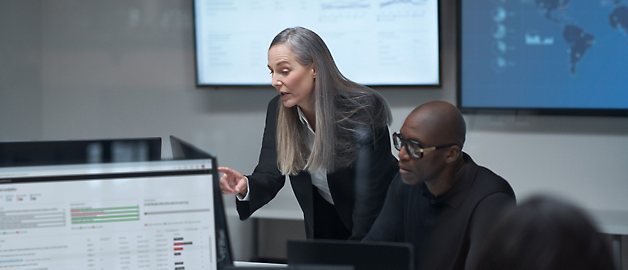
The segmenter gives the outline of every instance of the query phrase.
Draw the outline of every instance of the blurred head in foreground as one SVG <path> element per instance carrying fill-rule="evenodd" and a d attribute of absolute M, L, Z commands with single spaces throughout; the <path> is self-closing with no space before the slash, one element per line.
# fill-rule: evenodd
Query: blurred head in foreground
<path fill-rule="evenodd" d="M 615 269 L 609 243 L 598 231 L 586 213 L 581 209 L 565 201 L 545 196 L 534 196 L 509 211 L 497 222 L 481 252 L 476 269 L 490 270 L 495 269 L 525 270 L 532 269 L 536 270 L 563 269 L 577 270 L 582 269 Z"/>

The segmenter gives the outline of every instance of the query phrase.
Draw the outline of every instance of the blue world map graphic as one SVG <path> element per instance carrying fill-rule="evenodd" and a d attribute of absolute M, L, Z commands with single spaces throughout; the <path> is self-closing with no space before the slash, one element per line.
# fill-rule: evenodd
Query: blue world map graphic
<path fill-rule="evenodd" d="M 579 61 L 584 57 L 586 53 L 595 43 L 595 34 L 586 31 L 581 27 L 575 24 L 567 23 L 563 22 L 560 18 L 553 15 L 559 11 L 568 9 L 571 0 L 535 0 L 535 4 L 541 13 L 545 18 L 554 23 L 564 26 L 562 37 L 569 46 L 570 58 L 570 71 L 572 75 L 576 75 L 576 67 Z M 622 0 L 615 0 L 613 3 L 615 6 L 609 14 L 608 19 L 609 27 L 615 28 L 625 35 L 628 30 L 628 7 L 622 3 Z M 587 0 L 593 3 L 594 1 Z"/>

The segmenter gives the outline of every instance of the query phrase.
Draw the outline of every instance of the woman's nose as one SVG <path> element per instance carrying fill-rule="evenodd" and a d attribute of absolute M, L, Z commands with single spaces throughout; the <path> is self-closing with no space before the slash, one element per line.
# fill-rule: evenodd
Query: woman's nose
<path fill-rule="evenodd" d="M 278 89 L 282 84 L 282 83 L 278 78 L 277 79 L 275 74 L 273 74 L 271 84 L 272 86 Z"/>

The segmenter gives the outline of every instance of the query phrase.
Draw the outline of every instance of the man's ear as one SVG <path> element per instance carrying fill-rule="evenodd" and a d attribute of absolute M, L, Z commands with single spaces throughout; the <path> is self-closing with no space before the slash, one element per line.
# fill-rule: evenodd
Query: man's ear
<path fill-rule="evenodd" d="M 461 153 L 461 150 L 459 146 L 457 145 L 455 145 L 450 147 L 447 153 L 446 159 L 446 163 L 452 163 L 458 159 Z"/>

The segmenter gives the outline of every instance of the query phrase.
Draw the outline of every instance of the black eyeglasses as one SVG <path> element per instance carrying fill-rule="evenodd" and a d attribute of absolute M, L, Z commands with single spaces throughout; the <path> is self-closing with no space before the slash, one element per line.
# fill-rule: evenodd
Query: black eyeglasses
<path fill-rule="evenodd" d="M 425 148 L 421 147 L 421 146 L 418 142 L 404 139 L 399 133 L 396 132 L 392 134 L 394 146 L 400 152 L 402 147 L 405 147 L 407 152 L 409 156 L 415 159 L 419 159 L 423 157 L 424 152 L 432 151 L 449 147 L 456 145 L 457 144 L 453 143 L 437 146 Z"/>

